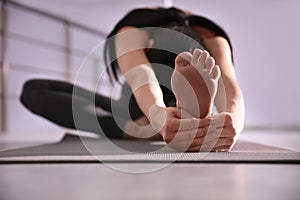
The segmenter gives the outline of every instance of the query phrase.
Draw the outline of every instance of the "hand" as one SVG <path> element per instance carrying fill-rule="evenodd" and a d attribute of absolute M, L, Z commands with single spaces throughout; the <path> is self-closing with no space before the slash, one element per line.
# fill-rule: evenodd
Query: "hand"
<path fill-rule="evenodd" d="M 211 137 L 210 141 L 203 144 L 202 149 L 211 149 L 211 151 L 229 151 L 233 146 L 237 140 L 239 133 L 238 128 L 236 123 L 234 123 L 234 116 L 230 113 L 226 112 L 222 112 L 212 117 L 212 121 L 214 122 L 214 126 L 216 127 L 216 131 L 213 135 L 215 136 L 215 138 Z"/>
<path fill-rule="evenodd" d="M 213 135 L 213 139 L 215 139 L 214 133 L 216 132 L 216 129 L 211 119 L 212 118 L 198 119 L 191 117 L 182 119 L 182 115 L 186 116 L 189 114 L 185 113 L 183 114 L 184 111 L 178 108 L 174 107 L 166 107 L 153 106 L 150 110 L 150 122 L 153 127 L 161 134 L 165 142 L 171 147 L 177 150 L 184 151 L 197 151 L 202 150 L 201 146 L 207 140 L 206 135 Z M 207 151 L 207 149 L 204 150 Z"/>

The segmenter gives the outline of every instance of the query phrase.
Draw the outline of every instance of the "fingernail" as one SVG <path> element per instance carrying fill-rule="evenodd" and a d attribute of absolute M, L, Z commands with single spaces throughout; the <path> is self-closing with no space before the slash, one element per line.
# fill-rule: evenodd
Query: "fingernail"
<path fill-rule="evenodd" d="M 228 152 L 228 150 L 226 149 L 220 149 L 216 150 L 216 152 Z"/>

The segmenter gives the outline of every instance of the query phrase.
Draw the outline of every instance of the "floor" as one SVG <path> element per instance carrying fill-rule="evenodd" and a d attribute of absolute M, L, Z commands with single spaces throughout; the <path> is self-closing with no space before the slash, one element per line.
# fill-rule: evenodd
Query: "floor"
<path fill-rule="evenodd" d="M 295 200 L 299 200 L 300 194 L 300 165 L 292 164 L 213 164 L 193 164 L 175 163 L 164 168 L 151 173 L 137 174 L 131 174 L 117 171 L 109 167 L 102 164 L 92 163 L 88 164 L 4 164 L 0 165 L 0 199 L 3 200 L 68 199 L 83 200 L 104 199 L 228 199 L 232 200 L 253 199 L 272 200 L 276 199 Z M 252 130 L 254 131 L 247 130 L 240 137 L 244 139 L 288 149 L 300 152 L 300 131 Z M 63 135 L 62 133 L 50 134 L 26 134 L 24 135 L 7 133 L 0 136 L 0 149 L 8 149 L 23 146 L 29 146 L 34 144 L 52 142 L 58 141 Z M 156 167 L 149 163 L 147 164 L 134 164 L 138 167 Z M 129 164 L 124 163 L 125 166 Z"/>

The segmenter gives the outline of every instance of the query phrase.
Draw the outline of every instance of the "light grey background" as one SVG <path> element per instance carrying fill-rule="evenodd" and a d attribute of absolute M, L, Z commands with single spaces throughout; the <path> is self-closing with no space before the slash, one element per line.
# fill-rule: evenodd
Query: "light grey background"
<path fill-rule="evenodd" d="M 299 22 L 300 16 L 299 10 L 300 2 L 296 0 L 213 0 L 173 0 L 175 6 L 188 10 L 211 19 L 224 28 L 230 37 L 233 44 L 236 72 L 245 97 L 246 107 L 246 128 L 300 128 L 300 109 L 299 105 L 300 99 L 299 80 L 300 68 L 298 60 L 300 42 L 299 38 L 300 32 Z M 27 131 L 56 131 L 61 129 L 45 120 L 28 112 L 18 101 L 19 96 L 23 82 L 30 78 L 48 78 L 63 79 L 64 60 L 63 52 L 56 50 L 50 50 L 36 45 L 32 45 L 9 38 L 9 57 L 11 65 L 8 86 L 9 93 L 8 114 L 8 128 L 10 132 Z M 119 19 L 130 10 L 137 7 L 154 6 L 164 6 L 164 0 L 40 0 L 18 0 L 18 2 L 44 10 L 108 33 Z M 63 27 L 60 23 L 44 18 L 38 17 L 10 7 L 9 12 L 9 31 L 25 35 L 56 44 L 64 43 Z M 72 48 L 87 52 L 104 39 L 86 33 L 75 28 L 71 33 Z M 73 72 L 77 70 L 85 56 L 73 55 L 71 61 Z M 39 67 L 42 71 L 34 70 L 30 71 L 24 70 L 23 65 Z M 97 62 L 91 65 L 91 73 L 93 73 L 103 58 L 99 57 Z M 101 90 L 107 95 L 110 89 L 105 85 Z M 92 83 L 82 83 L 87 87 Z"/>

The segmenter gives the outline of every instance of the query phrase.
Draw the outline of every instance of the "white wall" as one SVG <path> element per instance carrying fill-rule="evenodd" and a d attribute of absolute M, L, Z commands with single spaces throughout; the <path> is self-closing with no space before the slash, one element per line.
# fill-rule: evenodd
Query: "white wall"
<path fill-rule="evenodd" d="M 300 17 L 298 10 L 300 2 L 296 0 L 242 0 L 174 0 L 175 6 L 181 7 L 212 19 L 223 27 L 229 35 L 232 41 L 234 49 L 235 64 L 239 81 L 244 92 L 246 104 L 246 127 L 300 127 L 300 111 L 298 103 L 300 99 L 299 81 L 300 67 L 298 63 L 300 40 L 300 28 L 297 21 Z M 132 8 L 146 6 L 163 6 L 163 0 L 116 0 L 112 1 L 106 0 L 18 0 L 29 5 L 58 14 L 108 33 L 119 19 Z M 48 68 L 62 68 L 63 59 L 58 52 L 49 53 L 45 49 L 38 51 L 30 51 L 31 47 L 18 42 L 10 41 L 10 60 L 22 64 L 27 63 Z M 37 19 L 30 20 L 16 13 L 10 19 L 10 28 L 18 32 L 31 35 L 56 42 L 62 42 L 62 27 L 50 21 Z M 56 130 L 56 127 L 44 120 L 32 115 L 16 101 L 9 107 L 9 131 L 26 129 L 30 130 Z M 11 71 L 11 78 L 9 86 L 10 93 L 19 94 L 22 82 L 30 77 L 42 77 L 46 76 L 38 73 L 31 74 Z M 100 40 L 92 38 L 79 31 L 73 30 L 73 43 L 77 48 L 88 51 Z M 84 58 L 76 56 L 72 61 L 72 65 L 76 70 Z M 55 74 L 55 79 L 63 77 Z"/>
<path fill-rule="evenodd" d="M 300 15 L 299 11 L 300 3 L 298 0 L 253 0 L 249 1 L 229 0 L 224 1 L 220 0 L 192 0 L 188 1 L 180 0 L 175 0 L 175 5 L 200 13 L 214 20 L 223 26 L 231 38 L 233 43 L 236 69 L 239 81 L 244 92 L 247 112 L 246 121 L 246 126 L 273 127 L 300 127 L 300 93 L 299 84 L 300 66 L 298 61 L 300 53 L 300 28 L 299 23 Z"/>
<path fill-rule="evenodd" d="M 63 52 L 45 48 L 39 45 L 31 44 L 24 40 L 24 36 L 55 44 L 61 44 L 64 42 L 63 33 L 63 26 L 46 18 L 38 18 L 33 15 L 20 11 L 14 8 L 8 8 L 8 30 L 9 34 L 8 41 L 8 52 L 10 67 L 7 86 L 8 93 L 7 114 L 8 131 L 22 131 L 43 130 L 44 127 L 48 131 L 57 130 L 57 127 L 49 123 L 45 120 L 32 114 L 19 103 L 19 98 L 23 83 L 30 78 L 52 78 L 63 79 L 63 70 L 64 56 Z M 48 73 L 49 69 L 52 73 Z M 19 34 L 18 37 L 14 35 Z"/>
<path fill-rule="evenodd" d="M 19 99 L 22 88 L 25 81 L 35 78 L 43 78 L 61 80 L 65 80 L 65 74 L 66 70 L 65 63 L 65 28 L 63 23 L 48 18 L 44 16 L 29 13 L 13 6 L 8 6 L 7 12 L 8 14 L 8 45 L 9 69 L 7 87 L 8 92 L 7 113 L 7 124 L 9 132 L 36 132 L 41 131 L 45 132 L 62 130 L 61 128 L 38 116 L 31 113 L 20 103 Z M 104 37 L 98 36 L 79 29 L 75 27 L 70 27 L 71 53 L 71 81 L 74 80 L 79 67 L 91 49 L 104 39 Z M 96 79 L 94 77 L 94 69 L 98 68 L 97 63 L 90 62 L 88 67 L 92 68 L 85 74 L 87 78 L 79 84 L 82 86 L 87 87 L 93 84 Z M 80 54 L 76 53 L 80 50 Z"/>

